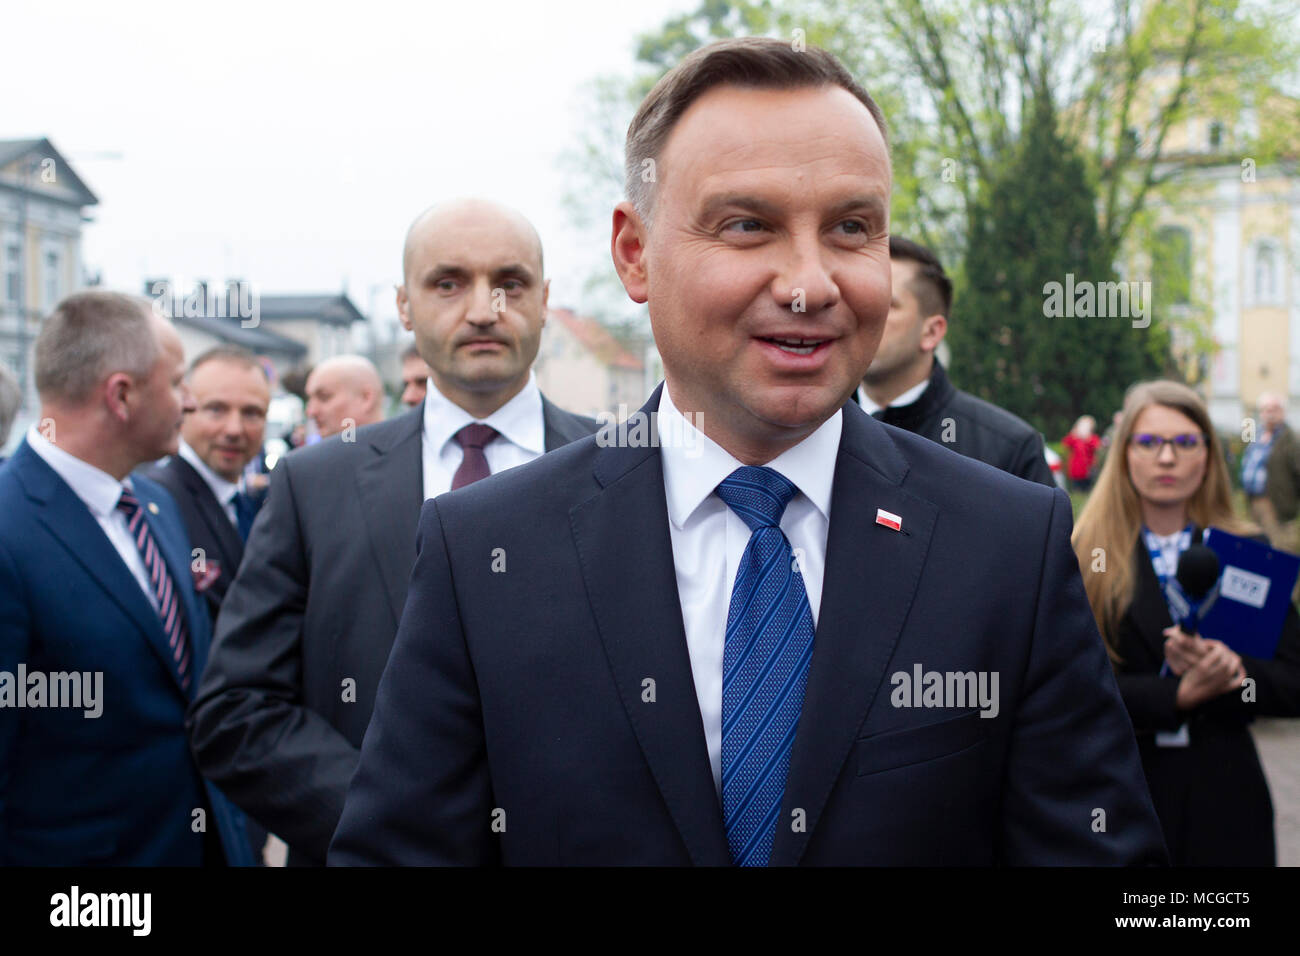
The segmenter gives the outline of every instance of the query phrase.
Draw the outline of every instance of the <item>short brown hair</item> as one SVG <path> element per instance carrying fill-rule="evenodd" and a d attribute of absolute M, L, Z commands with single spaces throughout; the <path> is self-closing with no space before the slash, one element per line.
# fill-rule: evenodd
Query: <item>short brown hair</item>
<path fill-rule="evenodd" d="M 209 349 L 196 357 L 190 365 L 186 373 L 186 379 L 190 380 L 198 368 L 212 361 L 223 361 L 238 365 L 245 368 L 258 370 L 269 380 L 266 369 L 254 353 L 242 347 L 230 345 L 220 345 Z"/>
<path fill-rule="evenodd" d="M 908 287 L 918 300 L 923 317 L 938 314 L 948 318 L 951 308 L 953 293 L 953 285 L 936 254 L 928 248 L 916 242 L 899 236 L 891 235 L 889 242 L 891 260 L 910 261 L 918 264 L 917 274 Z"/>
<path fill-rule="evenodd" d="M 140 378 L 147 377 L 160 353 L 149 304 L 143 299 L 122 293 L 103 290 L 90 290 L 73 294 L 63 299 L 44 322 L 35 344 L 35 384 L 41 398 L 78 403 L 85 400 L 96 386 L 111 374 L 124 372 Z"/>
<path fill-rule="evenodd" d="M 654 178 L 643 177 L 646 160 L 656 161 L 678 119 L 695 100 L 715 86 L 730 85 L 748 88 L 781 90 L 834 85 L 851 92 L 870 112 L 887 143 L 887 126 L 882 112 L 874 100 L 831 53 L 813 45 L 797 51 L 790 42 L 771 38 L 745 37 L 717 41 L 690 53 L 655 84 L 640 106 L 629 127 L 625 147 L 625 186 L 628 197 L 645 223 L 650 224 Z"/>

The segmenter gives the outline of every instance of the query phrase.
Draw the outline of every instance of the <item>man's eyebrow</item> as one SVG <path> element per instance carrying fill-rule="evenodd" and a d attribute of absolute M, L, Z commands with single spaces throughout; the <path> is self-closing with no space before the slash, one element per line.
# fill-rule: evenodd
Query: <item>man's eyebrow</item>
<path fill-rule="evenodd" d="M 492 277 L 496 280 L 502 280 L 513 278 L 529 283 L 533 282 L 534 272 L 522 263 L 512 263 L 493 270 Z"/>
<path fill-rule="evenodd" d="M 494 269 L 491 274 L 494 281 L 502 281 L 506 279 L 514 278 L 531 284 L 534 280 L 534 271 L 524 264 L 516 262 L 507 264 Z M 446 278 L 465 279 L 471 275 L 471 270 L 459 265 L 447 263 L 437 263 L 425 275 L 423 281 L 427 282 L 436 282 Z"/>
<path fill-rule="evenodd" d="M 423 281 L 428 282 L 438 281 L 444 278 L 462 278 L 469 274 L 467 270 L 460 266 L 452 264 L 437 263 L 424 274 Z"/>
<path fill-rule="evenodd" d="M 780 218 L 782 208 L 777 204 L 757 196 L 747 194 L 727 193 L 707 198 L 702 206 L 701 217 L 707 219 L 729 208 L 752 212 L 767 218 Z M 881 197 L 874 195 L 852 196 L 836 204 L 830 211 L 831 219 L 853 211 L 866 210 L 869 215 L 875 218 L 883 218 L 887 211 L 887 204 Z"/>
<path fill-rule="evenodd" d="M 859 210 L 866 210 L 871 217 L 878 218 L 883 218 L 887 211 L 887 204 L 881 197 L 874 195 L 864 195 L 850 198 L 834 206 L 831 211 L 832 218 L 851 212 Z"/>
<path fill-rule="evenodd" d="M 723 193 L 706 198 L 701 208 L 701 218 L 711 218 L 725 209 L 730 208 L 753 212 L 764 217 L 773 218 L 779 217 L 781 210 L 777 204 L 753 195 L 737 193 Z"/>

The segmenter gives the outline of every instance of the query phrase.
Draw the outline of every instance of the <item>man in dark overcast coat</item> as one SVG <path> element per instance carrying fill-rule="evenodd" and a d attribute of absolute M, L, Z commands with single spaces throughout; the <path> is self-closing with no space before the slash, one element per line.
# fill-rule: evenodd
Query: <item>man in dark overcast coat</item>
<path fill-rule="evenodd" d="M 223 604 L 211 659 L 188 723 L 199 766 L 254 818 L 289 844 L 289 864 L 323 864 L 406 597 L 421 504 L 426 499 L 527 462 L 595 430 L 596 422 L 561 410 L 542 396 L 531 373 L 545 317 L 547 295 L 540 241 L 530 223 L 515 211 L 480 201 L 461 201 L 430 210 L 418 218 L 407 235 L 397 307 L 434 374 L 424 403 L 395 419 L 341 434 L 286 456 L 272 473 L 269 495 L 252 531 L 243 565 Z"/>

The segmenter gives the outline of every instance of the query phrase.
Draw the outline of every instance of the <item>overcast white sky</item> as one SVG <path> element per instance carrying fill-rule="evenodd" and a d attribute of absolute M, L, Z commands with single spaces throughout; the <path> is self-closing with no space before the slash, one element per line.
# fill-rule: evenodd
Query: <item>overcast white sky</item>
<path fill-rule="evenodd" d="M 591 250 L 582 248 L 561 205 L 561 173 L 557 158 L 581 127 L 582 85 L 600 73 L 631 74 L 635 36 L 697 5 L 693 0 L 640 0 L 632 5 L 599 0 L 476 0 L 454 3 L 377 0 L 343 5 L 234 0 L 217 5 L 135 1 L 75 2 L 6 4 L 0 71 L 0 139 L 48 136 L 101 199 L 84 234 L 84 260 L 109 286 L 138 292 L 145 277 L 219 280 L 244 276 L 263 292 L 339 290 L 345 282 L 359 308 L 394 317 L 391 288 L 400 278 L 400 243 L 411 218 L 432 202 L 463 195 L 485 195 L 516 206 L 535 222 L 546 246 L 552 305 L 579 306 Z"/>

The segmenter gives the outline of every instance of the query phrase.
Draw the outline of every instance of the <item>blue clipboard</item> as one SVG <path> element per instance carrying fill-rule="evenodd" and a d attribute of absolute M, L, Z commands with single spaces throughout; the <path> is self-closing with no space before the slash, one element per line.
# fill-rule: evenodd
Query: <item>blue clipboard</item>
<path fill-rule="evenodd" d="M 1220 573 L 1217 598 L 1198 628 L 1204 637 L 1220 640 L 1239 654 L 1268 659 L 1273 658 L 1300 569 L 1300 557 L 1277 550 L 1253 540 L 1233 535 L 1216 528 L 1208 528 L 1202 541 L 1219 557 Z"/>

